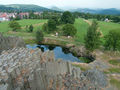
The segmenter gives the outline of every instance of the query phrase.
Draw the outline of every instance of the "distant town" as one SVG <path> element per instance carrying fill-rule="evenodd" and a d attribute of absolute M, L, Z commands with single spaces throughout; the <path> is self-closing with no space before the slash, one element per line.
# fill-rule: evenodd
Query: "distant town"
<path fill-rule="evenodd" d="M 0 13 L 0 22 L 7 21 L 9 21 L 16 18 L 22 19 L 26 19 L 29 18 L 30 13 L 28 12 L 16 13 L 15 11 L 15 13 L 1 12 Z M 40 15 L 44 12 L 35 12 L 32 14 L 36 15 Z"/>

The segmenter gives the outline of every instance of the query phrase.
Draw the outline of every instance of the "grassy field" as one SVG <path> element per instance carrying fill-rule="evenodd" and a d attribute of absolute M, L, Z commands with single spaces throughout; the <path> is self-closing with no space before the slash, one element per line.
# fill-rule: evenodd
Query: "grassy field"
<path fill-rule="evenodd" d="M 22 28 L 25 28 L 26 25 L 31 25 L 32 23 L 34 27 L 35 25 L 34 31 L 36 31 L 36 29 L 40 27 L 41 29 L 41 25 L 45 22 L 47 22 L 47 20 L 34 20 L 29 19 L 25 20 L 22 20 L 18 21 Z M 7 32 L 11 30 L 13 29 L 9 28 L 8 24 L 10 23 L 8 22 L 3 22 L 1 23 L 0 24 L 0 32 Z M 20 30 L 23 31 L 24 30 L 25 32 L 25 29 Z"/>
<path fill-rule="evenodd" d="M 34 38 L 36 30 L 38 30 L 39 27 L 41 29 L 43 24 L 48 21 L 46 20 L 33 20 L 29 19 L 27 20 L 22 20 L 18 21 L 20 24 L 22 28 L 21 30 L 17 32 L 13 32 L 11 28 L 9 28 L 8 24 L 10 23 L 8 22 L 4 22 L 0 23 L 0 32 L 3 32 L 5 36 L 6 35 L 19 36 L 20 36 L 26 39 L 29 38 Z M 45 37 L 51 38 L 52 39 L 56 39 L 57 41 L 57 39 L 61 40 L 61 39 L 67 42 L 68 40 L 68 42 L 71 41 L 72 43 L 77 45 L 84 44 L 84 37 L 86 33 L 89 26 L 89 23 L 85 21 L 83 20 L 85 19 L 79 18 L 78 20 L 77 18 L 74 24 L 74 26 L 75 26 L 77 30 L 77 35 L 76 33 L 75 38 L 71 39 L 67 39 L 67 38 L 61 36 L 57 38 L 58 37 L 52 37 L 52 34 L 45 35 Z M 99 23 L 99 27 L 104 37 L 110 30 L 119 29 L 120 29 L 120 24 L 110 22 L 106 22 L 100 21 L 97 23 Z M 31 23 L 34 27 L 34 31 L 33 33 L 29 33 L 27 32 L 25 27 L 27 26 L 25 25 L 31 25 Z M 64 25 L 60 26 L 57 27 L 61 30 L 62 30 L 62 28 Z M 90 22 L 92 22 L 92 20 L 87 20 Z"/>
<path fill-rule="evenodd" d="M 105 35 L 111 30 L 119 29 L 120 31 L 120 24 L 117 23 L 107 22 L 100 21 L 99 24 L 100 30 L 102 31 L 103 35 Z"/>
<path fill-rule="evenodd" d="M 87 31 L 89 24 L 84 21 L 82 20 L 84 19 L 79 18 L 78 20 L 77 18 L 74 24 L 75 28 L 76 26 L 77 32 L 77 33 L 75 37 L 75 41 L 79 42 L 84 43 L 84 37 Z"/>

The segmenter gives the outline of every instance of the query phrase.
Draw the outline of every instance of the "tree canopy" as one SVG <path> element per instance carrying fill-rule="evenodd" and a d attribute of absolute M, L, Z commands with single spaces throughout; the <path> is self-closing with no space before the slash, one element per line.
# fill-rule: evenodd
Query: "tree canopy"
<path fill-rule="evenodd" d="M 75 19 L 73 15 L 68 11 L 64 12 L 61 18 L 61 22 L 65 24 L 73 24 L 75 21 Z"/>
<path fill-rule="evenodd" d="M 48 22 L 48 28 L 49 32 L 54 31 L 55 31 L 56 27 L 56 23 L 55 20 L 51 19 L 49 19 Z"/>
<path fill-rule="evenodd" d="M 33 32 L 34 27 L 32 26 L 34 25 L 30 25 L 29 28 L 29 32 Z"/>
<path fill-rule="evenodd" d="M 13 31 L 15 31 L 21 28 L 21 27 L 18 22 L 14 21 L 12 21 L 9 23 L 9 27 L 13 29 Z"/>
<path fill-rule="evenodd" d="M 109 32 L 105 37 L 105 45 L 104 43 L 105 49 L 110 50 L 117 51 L 115 50 L 120 50 L 120 30 L 113 30 L 109 31 Z"/>
<path fill-rule="evenodd" d="M 92 51 L 95 49 L 99 48 L 101 42 L 100 37 L 100 32 L 98 30 L 98 23 L 95 21 L 93 21 L 92 24 L 88 29 L 87 33 L 85 37 L 85 46 L 87 50 Z"/>
<path fill-rule="evenodd" d="M 40 30 L 39 29 L 36 33 L 36 39 L 38 44 L 40 44 L 44 39 L 44 35 L 42 31 Z"/>
<path fill-rule="evenodd" d="M 66 36 L 74 36 L 77 32 L 76 28 L 71 24 L 66 24 L 63 28 L 63 34 Z"/>

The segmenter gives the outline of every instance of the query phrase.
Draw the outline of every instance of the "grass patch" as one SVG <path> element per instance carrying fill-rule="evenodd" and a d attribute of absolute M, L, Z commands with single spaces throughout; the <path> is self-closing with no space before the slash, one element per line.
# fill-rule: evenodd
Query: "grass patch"
<path fill-rule="evenodd" d="M 105 35 L 111 30 L 120 29 L 120 24 L 116 23 L 110 22 L 99 21 L 99 25 L 101 32 L 102 30 L 103 35 Z"/>
<path fill-rule="evenodd" d="M 36 39 L 24 39 L 25 43 L 28 44 L 35 44 L 37 42 Z"/>
<path fill-rule="evenodd" d="M 84 43 L 84 36 L 86 35 L 89 24 L 82 20 L 84 19 L 80 18 L 78 20 L 77 18 L 74 24 L 75 28 L 77 29 L 77 33 L 75 37 L 75 41 L 78 42 Z"/>
<path fill-rule="evenodd" d="M 113 65 L 120 65 L 120 61 L 118 60 L 110 60 L 109 63 Z"/>
<path fill-rule="evenodd" d="M 91 60 L 85 57 L 80 57 L 79 59 L 85 63 L 90 63 L 91 61 Z"/>
<path fill-rule="evenodd" d="M 110 68 L 109 70 L 108 68 L 108 73 L 120 73 L 120 68 Z"/>
<path fill-rule="evenodd" d="M 120 90 L 120 81 L 117 80 L 113 78 L 111 78 L 110 83 L 115 86 L 118 90 Z"/>
<path fill-rule="evenodd" d="M 41 29 L 41 27 L 40 23 L 44 23 L 48 21 L 47 20 L 35 19 L 22 19 L 24 20 L 20 20 L 16 21 L 20 23 L 19 24 L 22 26 L 20 27 L 26 27 L 24 26 L 33 24 L 34 28 L 34 32 L 35 31 L 39 28 Z M 7 22 L 1 22 L 0 25 L 0 32 L 7 32 L 13 30 L 9 27 L 8 23 L 9 25 L 10 21 L 5 21 Z M 20 32 L 22 31 L 26 31 L 25 28 L 23 29 L 21 29 Z"/>
<path fill-rule="evenodd" d="M 73 66 L 78 67 L 83 71 L 85 71 L 89 69 L 89 68 L 84 66 L 84 67 L 80 65 L 74 64 L 72 64 Z"/>

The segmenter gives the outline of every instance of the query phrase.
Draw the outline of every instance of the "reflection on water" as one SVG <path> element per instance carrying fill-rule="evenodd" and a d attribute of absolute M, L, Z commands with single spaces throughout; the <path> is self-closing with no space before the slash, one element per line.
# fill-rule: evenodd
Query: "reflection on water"
<path fill-rule="evenodd" d="M 53 50 L 55 57 L 55 59 L 62 59 L 66 61 L 78 62 L 82 62 L 84 61 L 80 60 L 71 53 L 70 54 L 69 49 L 58 46 L 48 45 L 36 45 L 30 46 L 32 45 L 26 45 L 28 49 L 29 48 L 33 48 L 31 49 L 39 48 L 44 52 L 46 52 L 48 50 Z"/>

